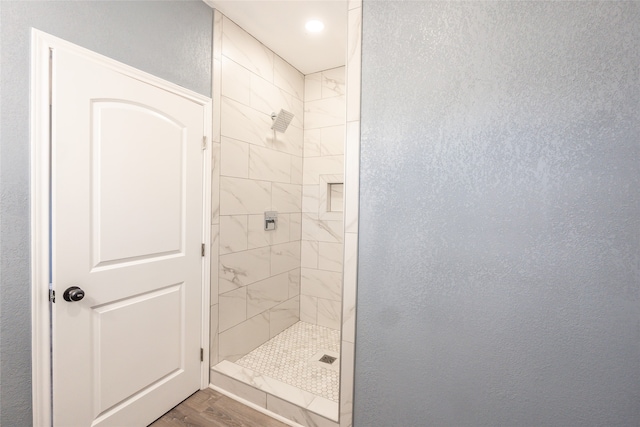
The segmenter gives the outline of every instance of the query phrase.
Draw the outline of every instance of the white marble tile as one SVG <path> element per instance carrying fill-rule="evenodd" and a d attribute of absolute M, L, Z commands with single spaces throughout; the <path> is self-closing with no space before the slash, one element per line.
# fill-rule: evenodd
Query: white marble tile
<path fill-rule="evenodd" d="M 274 275 L 292 270 L 300 266 L 300 244 L 297 242 L 290 242 L 271 246 L 271 274 Z"/>
<path fill-rule="evenodd" d="M 362 0 L 349 0 L 347 56 L 347 132 L 345 180 L 345 230 L 349 232 L 345 237 L 345 256 L 344 267 L 345 283 L 343 307 L 343 335 L 344 340 L 341 347 L 342 357 L 340 413 L 340 427 L 351 427 L 353 420 L 353 393 L 354 359 L 355 318 L 357 271 L 357 254 L 358 206 L 360 135 L 359 125 L 360 115 L 361 71 L 361 58 Z"/>
<path fill-rule="evenodd" d="M 264 312 L 245 321 L 221 333 L 219 345 L 220 359 L 223 360 L 235 361 L 245 355 L 265 342 L 269 339 L 269 325 L 268 312 Z"/>
<path fill-rule="evenodd" d="M 294 118 L 292 120 L 291 125 L 302 130 L 304 129 L 304 103 L 302 100 L 295 97 L 291 95 L 286 94 L 288 99 L 287 101 L 287 105 L 290 110 L 287 110 L 294 114 Z"/>
<path fill-rule="evenodd" d="M 341 360 L 342 364 L 341 368 L 340 389 L 340 427 L 349 427 L 352 422 L 353 398 L 354 370 L 354 345 L 351 343 L 342 341 L 341 346 Z"/>
<path fill-rule="evenodd" d="M 266 278 L 270 276 L 270 262 L 271 254 L 269 246 L 220 256 L 219 269 L 219 292 L 224 293 L 250 284 Z"/>
<path fill-rule="evenodd" d="M 305 129 L 314 129 L 323 127 L 341 125 L 346 122 L 345 117 L 346 112 L 345 97 L 344 95 L 335 97 L 305 102 L 305 124 L 304 122 Z"/>
<path fill-rule="evenodd" d="M 223 96 L 221 99 L 221 135 L 238 140 L 261 146 L 266 146 L 269 138 L 273 131 L 270 128 L 272 120 L 270 116 L 245 105 Z"/>
<path fill-rule="evenodd" d="M 264 230 L 264 214 L 258 214 L 254 215 L 248 215 L 248 248 L 251 249 L 268 246 L 271 244 L 272 236 L 271 238 L 273 232 Z"/>
<path fill-rule="evenodd" d="M 212 169 L 211 196 L 211 224 L 219 224 L 220 204 L 220 167 L 221 147 L 220 143 L 216 142 L 211 144 L 211 151 L 212 161 L 211 165 Z"/>
<path fill-rule="evenodd" d="M 301 226 L 302 222 L 302 217 L 301 213 L 291 213 L 289 220 L 289 241 L 297 241 L 301 240 L 301 234 L 302 230 Z"/>
<path fill-rule="evenodd" d="M 210 256 L 210 305 L 214 305 L 218 303 L 219 283 L 218 275 L 219 275 L 218 267 L 219 263 L 219 224 L 215 224 L 211 226 L 211 238 L 209 250 Z"/>
<path fill-rule="evenodd" d="M 278 213 L 277 225 L 276 230 L 269 231 L 271 239 L 271 244 L 273 245 L 290 242 L 290 214 L 286 214 Z"/>
<path fill-rule="evenodd" d="M 360 145 L 360 131 L 359 122 L 349 122 L 347 125 L 347 139 L 345 161 L 345 208 L 345 213 L 344 217 L 345 225 L 345 231 L 357 233 L 358 229 L 359 201 L 359 167 Z"/>
<path fill-rule="evenodd" d="M 212 66 L 212 142 L 220 142 L 221 132 L 221 84 L 222 74 L 221 59 L 214 59 Z"/>
<path fill-rule="evenodd" d="M 301 212 L 301 196 L 302 186 L 295 184 L 273 183 L 272 186 L 272 210 L 284 213 L 296 213 Z"/>
<path fill-rule="evenodd" d="M 222 54 L 237 62 L 247 69 L 259 75 L 269 81 L 273 81 L 273 72 L 274 56 L 273 52 L 233 22 L 225 17 L 223 23 L 223 31 Z"/>
<path fill-rule="evenodd" d="M 277 379 L 295 387 L 336 402 L 339 400 L 339 373 L 340 359 L 331 365 L 322 364 L 319 360 L 324 353 L 339 358 L 340 354 L 340 331 L 304 322 L 296 322 L 281 333 L 237 361 L 236 364 L 250 369 L 254 372 Z M 279 398 L 287 399 L 287 395 L 277 394 Z"/>
<path fill-rule="evenodd" d="M 278 151 L 284 152 L 298 156 L 303 156 L 303 150 L 304 136 L 302 128 L 296 126 L 292 123 L 284 133 L 272 131 L 270 133 L 265 140 L 265 146 Z"/>
<path fill-rule="evenodd" d="M 300 273 L 300 268 L 298 268 L 288 272 L 289 284 L 289 293 L 288 295 L 290 299 L 300 294 L 300 280 L 301 282 Z"/>
<path fill-rule="evenodd" d="M 272 338 L 299 321 L 300 315 L 299 313 L 300 309 L 300 304 L 299 297 L 296 296 L 270 309 L 270 337 Z"/>
<path fill-rule="evenodd" d="M 342 340 L 353 343 L 355 338 L 355 316 L 356 298 L 357 276 L 357 254 L 358 236 L 354 233 L 345 233 L 344 252 L 343 297 L 342 322 Z"/>
<path fill-rule="evenodd" d="M 319 247 L 319 242 L 312 240 L 301 240 L 301 267 L 311 268 L 318 269 Z"/>
<path fill-rule="evenodd" d="M 270 149 L 252 145 L 249 154 L 249 177 L 252 179 L 285 183 L 289 183 L 291 179 L 291 155 Z"/>
<path fill-rule="evenodd" d="M 278 113 L 281 108 L 285 108 L 287 101 L 283 96 L 280 89 L 271 82 L 255 74 L 253 74 L 250 80 L 251 101 L 249 105 L 253 108 L 265 114 L 271 115 L 273 112 Z"/>
<path fill-rule="evenodd" d="M 342 296 L 342 274 L 338 272 L 333 272 L 307 268 L 301 268 L 301 294 L 320 298 L 329 299 L 335 301 L 340 301 Z"/>
<path fill-rule="evenodd" d="M 318 186 L 319 195 L 318 198 L 318 214 L 319 214 L 318 218 L 324 220 L 337 220 L 341 219 L 335 215 L 340 215 L 339 213 L 335 213 L 331 215 L 326 215 L 331 213 L 330 211 L 329 198 L 331 194 L 330 187 L 331 184 L 337 184 L 337 180 L 326 180 L 327 175 L 320 175 L 320 183 Z"/>
<path fill-rule="evenodd" d="M 323 220 L 319 219 L 316 224 L 317 226 L 316 233 L 317 240 L 321 242 L 336 242 L 343 243 L 343 221 L 341 220 L 333 221 L 335 220 Z"/>
<path fill-rule="evenodd" d="M 219 359 L 218 358 L 219 336 L 218 318 L 219 306 L 216 304 L 210 307 L 210 324 L 209 355 L 209 366 L 212 366 L 218 363 Z"/>
<path fill-rule="evenodd" d="M 319 213 L 319 188 L 317 184 L 315 185 L 306 185 L 302 186 L 302 212 L 307 213 Z"/>
<path fill-rule="evenodd" d="M 307 213 L 303 213 L 302 226 L 302 239 L 334 243 L 341 243 L 343 239 L 343 232 L 342 221 L 320 220 L 317 214 Z"/>
<path fill-rule="evenodd" d="M 262 213 L 271 208 L 271 183 L 267 182 L 236 178 L 226 177 L 221 177 L 220 182 L 220 215 L 250 214 L 255 214 Z"/>
<path fill-rule="evenodd" d="M 304 101 L 307 102 L 315 100 L 321 99 L 322 95 L 322 72 L 316 72 L 316 73 L 305 75 L 305 92 Z"/>
<path fill-rule="evenodd" d="M 306 407 L 316 398 L 313 394 L 292 386 L 251 369 L 228 361 L 223 361 L 214 368 L 215 370 L 241 382 L 264 392 L 281 396 L 294 404 Z"/>
<path fill-rule="evenodd" d="M 294 116 L 291 122 L 291 125 L 302 128 L 303 124 L 304 106 L 302 101 L 271 83 L 254 74 L 250 79 L 251 95 L 251 103 L 249 105 L 253 108 L 270 116 L 274 113 L 278 114 L 281 109 L 291 112 Z"/>
<path fill-rule="evenodd" d="M 224 331 L 243 322 L 247 319 L 247 286 L 224 293 L 220 294 L 219 299 L 219 323 L 220 331 Z"/>
<path fill-rule="evenodd" d="M 222 67 L 221 94 L 224 96 L 247 106 L 251 106 L 251 78 L 253 74 L 248 70 L 234 61 L 223 55 L 221 62 Z"/>
<path fill-rule="evenodd" d="M 235 140 L 225 137 L 221 137 L 221 156 L 220 175 L 230 177 L 249 178 L 249 144 L 245 142 Z"/>
<path fill-rule="evenodd" d="M 293 405 L 283 400 L 268 394 L 267 397 L 267 409 L 273 412 L 300 424 L 309 427 L 338 427 L 335 422 L 295 405 Z"/>
<path fill-rule="evenodd" d="M 232 394 L 255 404 L 266 409 L 266 393 L 252 386 L 229 377 L 229 376 L 222 374 L 217 370 L 219 365 L 227 361 L 222 360 L 218 365 L 213 367 L 210 372 L 210 379 L 212 384 Z"/>
<path fill-rule="evenodd" d="M 337 155 L 335 156 L 329 156 L 305 158 L 304 160 L 303 175 L 303 184 L 305 185 L 320 184 L 320 175 L 337 174 L 344 174 L 344 155 Z"/>
<path fill-rule="evenodd" d="M 344 95 L 345 93 L 345 66 L 322 71 L 322 98 L 327 98 Z"/>
<path fill-rule="evenodd" d="M 223 17 L 222 13 L 218 10 L 214 8 L 213 26 L 213 55 L 214 59 L 220 59 L 222 54 L 222 34 Z"/>
<path fill-rule="evenodd" d="M 288 273 L 284 273 L 275 275 L 266 279 L 259 281 L 247 286 L 246 312 L 248 317 L 252 317 L 269 309 L 279 304 L 288 299 L 289 283 L 289 278 Z"/>
<path fill-rule="evenodd" d="M 318 157 L 321 155 L 322 133 L 322 127 L 317 129 L 304 129 L 304 145 L 303 149 L 305 158 L 310 157 Z"/>
<path fill-rule="evenodd" d="M 348 11 L 347 62 L 347 76 L 346 87 L 348 103 L 346 117 L 348 121 L 360 120 L 360 103 L 361 81 L 361 43 L 362 21 L 362 9 L 358 8 Z"/>
<path fill-rule="evenodd" d="M 274 84 L 278 86 L 281 89 L 294 96 L 300 100 L 304 100 L 304 94 L 305 78 L 303 74 L 283 59 L 276 55 L 274 58 Z"/>
<path fill-rule="evenodd" d="M 247 215 L 238 215 L 228 216 L 224 215 L 220 217 L 220 254 L 224 255 L 230 253 L 243 251 L 247 249 L 247 236 L 248 232 L 247 225 Z"/>
<path fill-rule="evenodd" d="M 287 140 L 292 150 L 291 154 L 293 154 L 301 157 L 303 156 L 303 152 L 304 132 L 302 127 L 293 126 L 290 126 L 291 130 L 288 129 L 286 133 Z"/>
<path fill-rule="evenodd" d="M 341 155 L 344 154 L 345 136 L 345 125 L 338 125 L 329 127 L 321 128 L 321 156 Z"/>
<path fill-rule="evenodd" d="M 326 327 L 337 330 L 340 330 L 341 324 L 341 301 L 335 301 L 322 298 L 318 298 L 317 319 L 317 325 Z"/>
<path fill-rule="evenodd" d="M 300 298 L 300 319 L 301 321 L 313 324 L 317 324 L 317 298 L 309 295 L 305 295 L 301 293 Z"/>
<path fill-rule="evenodd" d="M 295 155 L 291 155 L 291 178 L 290 182 L 293 184 L 297 184 L 301 185 L 303 178 L 303 158 Z"/>
<path fill-rule="evenodd" d="M 334 420 L 338 419 L 339 410 L 339 406 L 338 402 L 335 402 L 325 398 L 318 396 L 312 402 L 307 408 L 308 410 Z"/>
<path fill-rule="evenodd" d="M 340 243 L 319 242 L 319 246 L 318 269 L 338 272 L 342 272 L 343 254 L 343 245 Z"/>

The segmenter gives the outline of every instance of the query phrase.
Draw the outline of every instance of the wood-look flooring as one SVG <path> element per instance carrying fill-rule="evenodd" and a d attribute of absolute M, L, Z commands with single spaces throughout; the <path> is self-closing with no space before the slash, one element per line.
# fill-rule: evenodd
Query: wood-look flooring
<path fill-rule="evenodd" d="M 287 427 L 287 425 L 276 420 L 211 389 L 205 389 L 197 392 L 150 425 L 149 427 Z"/>

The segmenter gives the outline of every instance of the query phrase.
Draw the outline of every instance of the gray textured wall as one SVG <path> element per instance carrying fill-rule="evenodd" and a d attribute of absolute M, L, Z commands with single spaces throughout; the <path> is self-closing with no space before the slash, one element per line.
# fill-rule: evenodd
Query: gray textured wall
<path fill-rule="evenodd" d="M 30 28 L 34 27 L 143 70 L 205 95 L 211 96 L 211 58 L 212 10 L 201 1 L 91 1 L 69 2 L 12 1 L 0 0 L 0 109 L 0 394 L 0 425 L 22 427 L 31 425 L 31 374 L 29 222 L 29 90 Z"/>
<path fill-rule="evenodd" d="M 361 207 L 355 394 L 355 427 L 396 426 L 639 426 L 640 418 L 640 2 L 384 2 L 364 0 L 363 19 Z"/>

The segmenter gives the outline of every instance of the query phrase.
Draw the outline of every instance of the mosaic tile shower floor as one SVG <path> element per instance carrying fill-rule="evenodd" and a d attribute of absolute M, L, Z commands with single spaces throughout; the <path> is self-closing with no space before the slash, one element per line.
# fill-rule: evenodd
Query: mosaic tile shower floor
<path fill-rule="evenodd" d="M 303 322 L 298 322 L 272 339 L 235 362 L 239 365 L 245 367 L 321 397 L 337 402 L 339 398 L 339 359 L 329 365 L 316 361 L 325 354 L 335 357 L 339 355 L 340 349 L 340 331 Z"/>

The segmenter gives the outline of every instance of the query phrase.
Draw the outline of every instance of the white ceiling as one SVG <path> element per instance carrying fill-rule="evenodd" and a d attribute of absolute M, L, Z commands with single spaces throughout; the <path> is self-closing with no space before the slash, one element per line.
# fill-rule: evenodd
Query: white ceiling
<path fill-rule="evenodd" d="M 268 47 L 304 74 L 308 74 L 345 65 L 346 59 L 347 19 L 347 0 L 203 0 L 210 6 L 217 9 Z M 309 19 L 322 20 L 326 28 L 319 34 L 308 34 L 303 26 Z"/>

